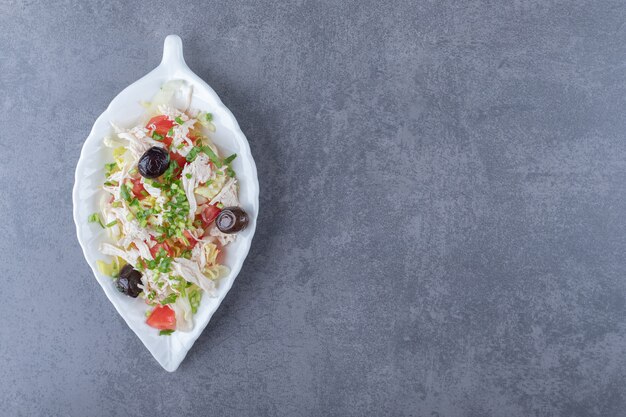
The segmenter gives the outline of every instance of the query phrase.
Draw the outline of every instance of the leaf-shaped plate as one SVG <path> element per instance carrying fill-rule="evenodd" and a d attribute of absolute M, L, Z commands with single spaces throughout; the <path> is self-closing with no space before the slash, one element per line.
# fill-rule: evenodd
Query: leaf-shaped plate
<path fill-rule="evenodd" d="M 217 309 L 234 282 L 248 253 L 255 229 L 259 206 L 258 199 L 259 188 L 256 167 L 247 141 L 232 113 L 226 108 L 212 88 L 189 69 L 184 60 L 181 39 L 174 34 L 165 39 L 162 61 L 158 67 L 142 78 L 129 86 L 116 96 L 105 111 L 99 116 L 83 146 L 76 169 L 73 193 L 73 215 L 79 242 L 89 265 L 108 298 L 122 317 L 164 369 L 171 372 L 176 370 Z M 199 308 L 194 318 L 194 329 L 190 332 L 176 332 L 169 336 L 159 336 L 156 330 L 146 325 L 145 318 L 146 305 L 140 298 L 133 299 L 118 292 L 112 279 L 100 273 L 96 266 L 96 260 L 108 260 L 98 250 L 100 243 L 108 240 L 106 233 L 98 224 L 88 222 L 89 214 L 99 211 L 99 202 L 102 195 L 101 185 L 104 179 L 103 165 L 113 160 L 111 150 L 103 145 L 103 137 L 111 132 L 111 122 L 124 126 L 133 126 L 145 111 L 140 101 L 150 101 L 164 83 L 174 79 L 184 80 L 193 86 L 191 108 L 212 112 L 216 129 L 211 138 L 223 154 L 237 153 L 237 157 L 233 163 L 240 185 L 239 196 L 241 205 L 249 214 L 250 222 L 247 228 L 239 234 L 235 242 L 226 246 L 224 264 L 230 268 L 230 273 L 219 281 L 216 298 L 204 294 Z"/>

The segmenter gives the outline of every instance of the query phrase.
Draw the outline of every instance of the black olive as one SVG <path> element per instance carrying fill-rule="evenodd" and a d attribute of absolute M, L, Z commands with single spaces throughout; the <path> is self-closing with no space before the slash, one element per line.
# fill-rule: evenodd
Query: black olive
<path fill-rule="evenodd" d="M 138 169 L 141 175 L 146 178 L 155 178 L 163 174 L 168 168 L 170 161 L 169 153 L 164 149 L 160 147 L 152 147 L 143 154 L 139 160 L 138 165 Z"/>
<path fill-rule="evenodd" d="M 222 232 L 229 234 L 238 232 L 246 228 L 249 222 L 248 214 L 239 207 L 225 207 L 218 215 L 215 221 L 218 229 Z"/>
<path fill-rule="evenodd" d="M 117 289 L 121 292 L 131 297 L 136 298 L 143 290 L 137 286 L 141 283 L 142 274 L 138 271 L 133 268 L 130 264 L 126 264 L 121 270 L 118 278 L 116 282 Z"/>

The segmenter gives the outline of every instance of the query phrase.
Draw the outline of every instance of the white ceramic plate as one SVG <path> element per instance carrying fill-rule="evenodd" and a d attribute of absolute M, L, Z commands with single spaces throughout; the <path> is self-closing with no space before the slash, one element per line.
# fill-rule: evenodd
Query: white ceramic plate
<path fill-rule="evenodd" d="M 83 146 L 76 170 L 73 192 L 73 215 L 79 241 L 85 257 L 95 276 L 108 298 L 122 317 L 164 369 L 171 372 L 176 370 L 217 309 L 236 278 L 248 253 L 255 229 L 259 206 L 258 199 L 259 188 L 256 169 L 249 145 L 234 116 L 223 104 L 213 89 L 189 69 L 184 60 L 181 39 L 174 34 L 165 39 L 162 63 L 157 68 L 119 93 L 104 112 L 99 116 Z M 250 225 L 238 235 L 237 240 L 226 247 L 225 263 L 230 269 L 230 274 L 220 280 L 216 297 L 212 298 L 204 294 L 198 311 L 194 318 L 194 328 L 190 333 L 176 332 L 169 336 L 159 336 L 158 331 L 145 324 L 145 313 L 147 306 L 141 298 L 133 299 L 118 292 L 112 279 L 100 273 L 96 266 L 96 260 L 110 260 L 98 251 L 100 243 L 108 239 L 105 231 L 98 225 L 87 221 L 89 215 L 98 211 L 98 205 L 103 192 L 100 187 L 104 179 L 103 165 L 112 161 L 112 151 L 103 145 L 103 137 L 111 132 L 110 121 L 122 126 L 132 126 L 145 110 L 139 105 L 140 101 L 150 101 L 164 82 L 174 79 L 182 79 L 193 85 L 192 108 L 213 112 L 216 131 L 211 138 L 223 154 L 237 153 L 237 157 L 233 163 L 240 185 L 240 204 L 250 216 Z"/>

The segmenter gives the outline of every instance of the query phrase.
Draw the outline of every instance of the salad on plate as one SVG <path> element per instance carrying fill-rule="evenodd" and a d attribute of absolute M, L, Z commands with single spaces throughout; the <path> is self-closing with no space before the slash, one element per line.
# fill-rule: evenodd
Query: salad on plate
<path fill-rule="evenodd" d="M 104 165 L 103 195 L 100 210 L 89 217 L 89 221 L 98 224 L 106 230 L 110 239 L 100 246 L 101 253 L 111 257 L 109 262 L 97 261 L 99 271 L 111 277 L 120 292 L 130 297 L 142 299 L 146 305 L 146 325 L 157 329 L 160 335 L 168 335 L 175 331 L 187 332 L 194 328 L 193 318 L 204 295 L 214 296 L 220 279 L 228 274 L 228 268 L 222 264 L 224 251 L 249 222 L 248 214 L 239 206 L 237 176 L 232 166 L 237 154 L 223 155 L 210 138 L 215 129 L 212 113 L 190 108 L 192 87 L 183 80 L 166 82 L 150 103 L 143 103 L 146 113 L 136 126 L 125 129 L 113 124 L 113 133 L 104 138 L 104 145 L 112 149 L 111 162 Z"/>

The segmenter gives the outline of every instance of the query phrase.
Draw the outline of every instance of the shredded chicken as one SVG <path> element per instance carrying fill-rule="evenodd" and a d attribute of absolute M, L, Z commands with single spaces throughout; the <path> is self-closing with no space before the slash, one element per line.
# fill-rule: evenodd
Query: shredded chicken
<path fill-rule="evenodd" d="M 203 290 L 207 292 L 210 296 L 214 296 L 216 288 L 215 282 L 207 278 L 202 272 L 196 262 L 183 258 L 175 258 L 171 265 L 175 273 L 183 277 L 186 281 L 191 282 L 199 286 Z"/>
<path fill-rule="evenodd" d="M 239 202 L 237 194 L 237 180 L 231 177 L 219 193 L 210 201 L 210 204 L 213 205 L 217 203 L 222 203 L 226 207 L 238 206 Z"/>
<path fill-rule="evenodd" d="M 118 137 L 128 141 L 128 147 L 134 159 L 138 160 L 146 151 L 152 147 L 160 147 L 164 148 L 166 146 L 161 142 L 157 141 L 147 136 L 148 130 L 142 127 L 135 127 L 127 131 L 118 133 Z"/>
<path fill-rule="evenodd" d="M 215 237 L 220 243 L 223 246 L 236 240 L 236 235 L 234 234 L 226 234 L 222 232 L 213 224 L 208 230 L 206 235 L 210 236 Z"/>
<path fill-rule="evenodd" d="M 158 188 L 152 186 L 150 182 L 152 181 L 150 181 L 146 182 L 146 180 L 143 176 L 141 179 L 144 188 L 148 193 L 149 194 L 154 197 L 157 198 L 161 196 L 161 190 Z"/>
<path fill-rule="evenodd" d="M 131 249 L 127 250 L 124 250 L 118 247 L 108 243 L 102 243 L 100 247 L 101 252 L 106 255 L 116 256 L 122 258 L 128 263 L 132 265 L 136 265 L 140 255 L 138 250 Z"/>
<path fill-rule="evenodd" d="M 189 210 L 189 218 L 193 219 L 195 215 L 197 207 L 196 196 L 195 198 L 194 191 L 199 184 L 206 182 L 211 177 L 211 168 L 208 156 L 201 153 L 196 158 L 194 161 L 186 165 L 182 172 L 182 181 L 184 190 L 190 207 Z"/>

